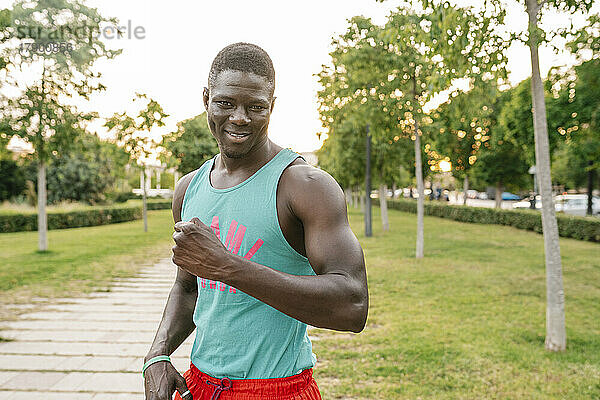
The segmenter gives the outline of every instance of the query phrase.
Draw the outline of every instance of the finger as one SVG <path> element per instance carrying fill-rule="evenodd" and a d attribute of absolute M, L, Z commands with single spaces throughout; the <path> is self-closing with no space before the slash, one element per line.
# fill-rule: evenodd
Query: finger
<path fill-rule="evenodd" d="M 183 400 L 191 400 L 194 398 L 193 397 L 187 386 L 185 378 L 178 374 L 176 378 L 175 383 L 176 388 Z M 182 395 L 185 394 L 185 396 Z"/>
<path fill-rule="evenodd" d="M 189 221 L 197 226 L 202 226 L 203 224 L 200 220 L 199 218 L 195 217 L 193 218 Z"/>
<path fill-rule="evenodd" d="M 185 234 L 198 228 L 198 225 L 195 224 L 191 222 L 178 222 L 175 227 L 176 231 L 180 232 Z"/>
<path fill-rule="evenodd" d="M 174 232 L 172 236 L 175 243 L 180 246 L 180 247 L 184 245 L 186 232 Z"/>
<path fill-rule="evenodd" d="M 189 224 L 189 222 L 183 221 L 178 221 L 174 226 L 174 230 L 178 232 L 181 232 L 182 230 L 182 226 Z"/>
<path fill-rule="evenodd" d="M 188 233 L 194 231 L 198 231 L 198 228 L 202 228 L 204 226 L 200 220 L 196 219 L 197 222 L 188 222 L 184 225 L 181 226 L 183 232 L 187 234 Z"/>
<path fill-rule="evenodd" d="M 179 231 L 174 231 L 172 235 L 173 240 L 177 243 L 181 238 L 183 236 L 183 232 Z"/>

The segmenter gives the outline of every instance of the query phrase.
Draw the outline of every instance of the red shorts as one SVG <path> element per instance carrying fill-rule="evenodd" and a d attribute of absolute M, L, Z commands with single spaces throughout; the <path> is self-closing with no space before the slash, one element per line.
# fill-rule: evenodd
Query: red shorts
<path fill-rule="evenodd" d="M 183 374 L 194 400 L 259 400 L 263 399 L 274 400 L 321 400 L 320 392 L 312 375 L 312 369 L 307 369 L 299 374 L 283 378 L 261 379 L 236 379 L 232 380 L 228 378 L 218 379 L 204 373 L 191 364 L 190 369 Z M 175 400 L 182 400 L 178 392 L 176 392 Z"/>

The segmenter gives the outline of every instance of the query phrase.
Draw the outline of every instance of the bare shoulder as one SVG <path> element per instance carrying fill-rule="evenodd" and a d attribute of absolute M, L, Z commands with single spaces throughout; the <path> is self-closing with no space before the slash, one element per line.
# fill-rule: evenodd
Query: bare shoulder
<path fill-rule="evenodd" d="M 336 180 L 327 172 L 312 166 L 298 158 L 285 169 L 280 181 L 281 186 L 295 214 L 302 219 L 311 215 L 320 215 L 327 214 L 329 218 L 336 217 L 346 219 L 346 204 L 344 195 L 342 189 Z"/>
<path fill-rule="evenodd" d="M 196 169 L 179 179 L 175 186 L 173 197 L 172 205 L 173 217 L 175 222 L 181 221 L 181 211 L 185 193 L 191 181 L 198 171 L 200 169 Z"/>

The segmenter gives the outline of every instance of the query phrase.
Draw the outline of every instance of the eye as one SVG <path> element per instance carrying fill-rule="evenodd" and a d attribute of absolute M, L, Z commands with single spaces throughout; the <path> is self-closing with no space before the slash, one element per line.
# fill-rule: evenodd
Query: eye
<path fill-rule="evenodd" d="M 231 107 L 234 105 L 228 101 L 220 100 L 222 101 L 215 101 L 219 106 L 224 107 Z"/>
<path fill-rule="evenodd" d="M 251 109 L 257 111 L 261 111 L 266 109 L 266 107 L 257 105 L 254 105 L 250 106 Z"/>

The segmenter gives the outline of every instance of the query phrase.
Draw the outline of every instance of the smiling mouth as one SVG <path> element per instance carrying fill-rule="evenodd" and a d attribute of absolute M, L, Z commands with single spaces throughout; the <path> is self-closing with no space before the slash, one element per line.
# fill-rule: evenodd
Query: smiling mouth
<path fill-rule="evenodd" d="M 241 139 L 246 137 L 250 135 L 250 133 L 233 133 L 226 130 L 225 131 L 226 133 L 233 138 L 237 139 Z"/>

